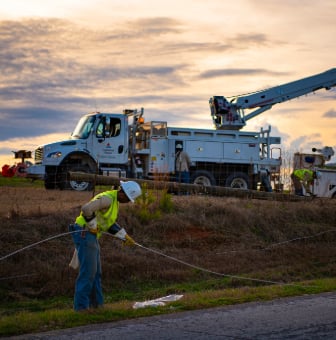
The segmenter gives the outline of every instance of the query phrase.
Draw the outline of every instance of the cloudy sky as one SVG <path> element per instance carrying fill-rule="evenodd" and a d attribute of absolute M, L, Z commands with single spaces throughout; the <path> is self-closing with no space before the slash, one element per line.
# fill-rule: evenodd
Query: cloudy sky
<path fill-rule="evenodd" d="M 40 144 L 68 138 L 81 115 L 96 110 L 103 112 L 120 112 L 125 108 L 144 108 L 146 120 L 167 120 L 170 126 L 182 126 L 212 128 L 208 99 L 214 95 L 235 96 L 278 85 L 319 73 L 335 67 L 336 41 L 336 0 L 237 0 L 233 1 L 217 0 L 12 0 L 0 2 L 0 165 L 15 163 L 12 151 L 23 149 L 32 151 Z M 312 146 L 321 147 L 327 145 L 336 148 L 336 89 L 332 88 L 276 105 L 270 110 L 249 121 L 244 130 L 258 131 L 271 125 L 274 136 L 281 136 L 284 149 L 292 151 L 309 151 Z"/>

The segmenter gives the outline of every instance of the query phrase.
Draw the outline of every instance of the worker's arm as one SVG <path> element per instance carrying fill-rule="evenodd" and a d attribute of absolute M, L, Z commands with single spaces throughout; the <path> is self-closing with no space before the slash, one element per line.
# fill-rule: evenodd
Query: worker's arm
<path fill-rule="evenodd" d="M 107 210 L 110 206 L 112 202 L 110 197 L 106 196 L 103 196 L 99 198 L 91 201 L 90 201 L 82 206 L 82 213 L 85 218 L 89 218 L 93 216 L 93 214 L 94 216 L 96 211 L 102 211 Z"/>
<path fill-rule="evenodd" d="M 82 208 L 81 213 L 79 217 L 77 217 L 76 222 L 78 224 L 82 227 L 87 227 L 91 232 L 96 233 L 97 231 L 97 226 L 96 211 L 103 211 L 109 208 L 109 207 L 111 203 L 111 199 L 107 196 L 103 196 L 99 198 L 91 201 L 83 205 Z"/>
<path fill-rule="evenodd" d="M 114 223 L 108 230 L 108 234 L 109 233 L 123 241 L 125 245 L 126 245 L 130 246 L 135 244 L 135 242 L 127 233 L 125 229 L 121 227 L 118 223 Z"/>

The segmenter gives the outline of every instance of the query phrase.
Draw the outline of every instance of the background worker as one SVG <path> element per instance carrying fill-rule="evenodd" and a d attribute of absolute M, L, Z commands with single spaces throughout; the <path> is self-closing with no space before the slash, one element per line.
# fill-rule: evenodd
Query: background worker
<path fill-rule="evenodd" d="M 183 150 L 183 145 L 180 143 L 176 145 L 175 166 L 176 175 L 177 177 L 177 181 L 181 183 L 190 183 L 190 172 L 191 161 L 188 154 L 184 151 Z"/>
<path fill-rule="evenodd" d="M 303 196 L 303 187 L 305 190 L 305 194 L 310 193 L 311 195 L 311 191 L 310 187 L 315 177 L 314 176 L 314 171 L 310 169 L 295 169 L 291 175 L 291 178 L 294 186 L 295 192 L 296 195 Z"/>
<path fill-rule="evenodd" d="M 74 308 L 77 311 L 84 311 L 90 308 L 96 308 L 103 305 L 103 296 L 101 282 L 101 271 L 100 248 L 98 240 L 104 231 L 110 233 L 121 240 L 127 245 L 135 245 L 134 241 L 127 233 L 124 228 L 121 228 L 116 222 L 118 215 L 119 207 L 119 203 L 123 203 L 134 202 L 137 197 L 141 194 L 141 189 L 138 183 L 131 181 L 126 182 L 120 182 L 120 190 L 116 190 L 106 191 L 97 195 L 90 201 L 82 206 L 81 213 L 76 219 L 76 223 L 69 226 L 71 231 L 81 231 L 72 234 L 78 256 L 79 264 L 79 273 L 77 277 L 75 285 Z"/>

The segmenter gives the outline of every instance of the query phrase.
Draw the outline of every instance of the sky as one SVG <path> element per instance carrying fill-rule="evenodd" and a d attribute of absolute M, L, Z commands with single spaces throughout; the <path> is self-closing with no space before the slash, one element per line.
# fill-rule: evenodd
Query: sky
<path fill-rule="evenodd" d="M 12 0 L 0 2 L 0 166 L 17 162 L 13 152 L 22 149 L 32 151 L 39 145 L 68 138 L 82 114 L 94 111 L 120 113 L 125 109 L 144 108 L 146 120 L 166 120 L 169 126 L 213 128 L 208 101 L 214 94 L 230 97 L 265 89 L 326 71 L 336 67 L 336 26 L 335 22 L 336 0 L 238 0 L 232 1 L 212 0 Z M 310 152 L 312 147 L 332 146 L 336 150 L 336 87 L 328 91 L 322 90 L 278 105 L 247 122 L 245 131 L 258 131 L 271 125 L 273 135 L 282 137 L 282 148 L 290 152 Z"/>

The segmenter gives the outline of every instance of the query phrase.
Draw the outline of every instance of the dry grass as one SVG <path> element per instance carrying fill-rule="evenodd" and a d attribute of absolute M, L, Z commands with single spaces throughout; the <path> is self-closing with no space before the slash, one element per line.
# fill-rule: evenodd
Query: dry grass
<path fill-rule="evenodd" d="M 335 200 L 317 200 L 310 202 L 282 202 L 199 196 L 173 196 L 174 210 L 170 213 L 164 213 L 146 223 L 141 223 L 139 213 L 142 208 L 141 204 L 121 205 L 119 221 L 135 239 L 139 243 L 194 265 L 224 274 L 248 276 L 268 280 L 289 282 L 306 279 L 336 276 L 336 229 Z M 72 222 L 79 212 L 81 205 L 91 198 L 92 194 L 67 191 L 48 191 L 37 188 L 20 188 L 0 187 L 0 258 L 23 247 L 61 233 L 67 232 L 68 224 Z M 74 250 L 70 235 L 44 243 L 2 260 L 0 264 L 0 298 L 13 301 L 26 297 L 49 297 L 61 295 L 72 296 L 76 272 L 67 267 Z M 135 291 L 144 284 L 149 282 L 166 284 L 200 280 L 212 275 L 207 274 L 138 248 L 125 248 L 116 240 L 108 236 L 103 236 L 101 240 L 104 290 L 107 292 L 126 285 Z M 248 284 L 243 280 L 232 280 L 231 286 Z M 293 242 L 273 245 L 293 239 L 299 239 Z"/>

